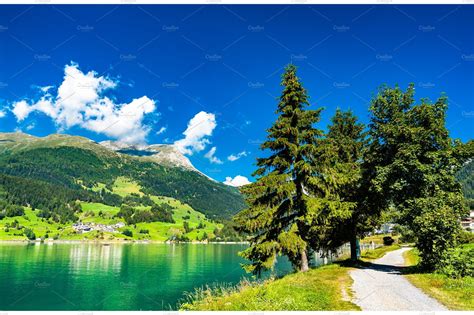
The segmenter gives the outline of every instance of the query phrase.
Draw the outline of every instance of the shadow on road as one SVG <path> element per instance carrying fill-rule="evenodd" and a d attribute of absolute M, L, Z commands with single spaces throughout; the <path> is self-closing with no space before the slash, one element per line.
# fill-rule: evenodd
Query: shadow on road
<path fill-rule="evenodd" d="M 381 264 L 373 263 L 359 260 L 355 262 L 348 259 L 348 260 L 333 262 L 339 265 L 345 267 L 350 267 L 358 269 L 369 269 L 378 271 L 385 272 L 392 274 L 407 274 L 418 273 L 420 272 L 417 266 L 397 266 Z"/>

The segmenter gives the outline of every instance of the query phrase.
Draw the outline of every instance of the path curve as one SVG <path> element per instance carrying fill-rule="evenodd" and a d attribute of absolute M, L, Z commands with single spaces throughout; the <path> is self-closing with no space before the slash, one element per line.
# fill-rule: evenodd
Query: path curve
<path fill-rule="evenodd" d="M 360 267 L 359 269 L 351 270 L 350 275 L 354 281 L 352 288 L 355 298 L 353 302 L 360 306 L 363 311 L 446 311 L 447 308 L 434 299 L 428 296 L 419 289 L 412 285 L 401 273 L 400 269 L 405 266 L 404 262 L 403 253 L 412 248 L 401 248 L 401 249 L 389 252 L 379 259 L 372 261 L 372 265 L 368 267 Z"/>

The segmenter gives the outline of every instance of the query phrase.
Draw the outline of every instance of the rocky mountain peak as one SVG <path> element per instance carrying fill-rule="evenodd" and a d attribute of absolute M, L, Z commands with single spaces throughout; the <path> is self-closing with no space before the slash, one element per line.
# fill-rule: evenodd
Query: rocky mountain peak
<path fill-rule="evenodd" d="M 189 159 L 185 156 L 173 145 L 163 144 L 141 145 L 134 145 L 116 141 L 104 141 L 99 143 L 101 145 L 111 150 L 124 154 L 146 158 L 161 164 L 183 168 L 195 171 L 198 171 L 192 164 Z"/>

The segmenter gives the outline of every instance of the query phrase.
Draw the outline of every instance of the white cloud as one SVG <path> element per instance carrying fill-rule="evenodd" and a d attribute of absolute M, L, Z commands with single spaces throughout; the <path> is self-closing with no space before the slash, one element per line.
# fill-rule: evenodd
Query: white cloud
<path fill-rule="evenodd" d="M 4 110 L 0 110 L 0 118 L 2 118 L 6 116 L 6 112 Z"/>
<path fill-rule="evenodd" d="M 247 179 L 249 178 L 239 175 L 238 175 L 233 178 L 231 177 L 226 177 L 226 179 L 223 183 L 230 186 L 238 187 L 252 183 Z"/>
<path fill-rule="evenodd" d="M 237 160 L 248 155 L 248 152 L 247 151 L 243 151 L 236 154 L 237 155 L 232 154 L 227 157 L 228 160 L 232 162 Z"/>
<path fill-rule="evenodd" d="M 167 127 L 164 127 L 164 126 L 160 128 L 156 133 L 156 135 L 159 135 L 163 133 L 167 130 Z"/>
<path fill-rule="evenodd" d="M 46 86 L 42 87 L 39 87 L 40 90 L 45 93 L 49 91 L 49 90 L 53 88 L 53 86 Z"/>
<path fill-rule="evenodd" d="M 211 113 L 207 113 L 203 111 L 198 113 L 188 122 L 187 129 L 183 132 L 184 138 L 179 140 L 174 143 L 179 150 L 184 154 L 192 155 L 193 153 L 201 151 L 205 149 L 206 145 L 211 143 L 207 137 L 211 136 L 217 124 L 216 125 L 215 115 Z"/>
<path fill-rule="evenodd" d="M 104 91 L 117 88 L 118 81 L 100 75 L 96 71 L 82 72 L 77 64 L 65 65 L 63 81 L 59 87 L 55 96 L 50 92 L 53 88 L 49 85 L 40 89 L 43 94 L 38 101 L 29 103 L 25 100 L 21 100 L 13 104 L 12 110 L 18 121 L 22 121 L 35 111 L 41 112 L 52 118 L 60 129 L 66 129 L 75 126 L 106 135 L 112 138 L 129 143 L 143 143 L 151 128 L 144 123 L 145 116 L 153 112 L 156 107 L 155 101 L 145 96 L 135 99 L 128 103 L 117 104 L 115 101 L 104 95 Z"/>
<path fill-rule="evenodd" d="M 36 125 L 35 123 L 33 123 L 29 124 L 27 127 L 26 125 L 26 130 L 29 130 L 27 131 L 34 129 Z"/>
<path fill-rule="evenodd" d="M 209 159 L 210 162 L 214 164 L 223 164 L 222 160 L 214 156 L 214 155 L 216 151 L 216 147 L 212 147 L 204 156 L 205 158 Z"/>
<path fill-rule="evenodd" d="M 24 100 L 14 103 L 12 111 L 15 116 L 16 116 L 17 120 L 17 121 L 21 121 L 25 119 L 30 113 L 32 111 L 32 107 L 25 101 Z"/>

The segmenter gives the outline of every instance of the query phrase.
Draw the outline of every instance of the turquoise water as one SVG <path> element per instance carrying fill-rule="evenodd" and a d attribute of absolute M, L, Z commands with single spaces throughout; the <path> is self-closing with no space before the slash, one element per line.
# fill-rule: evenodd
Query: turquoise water
<path fill-rule="evenodd" d="M 0 244 L 0 310 L 165 310 L 176 309 L 178 301 L 184 297 L 184 293 L 207 284 L 224 283 L 236 283 L 244 276 L 249 277 L 239 265 L 244 261 L 236 254 L 247 245 L 237 244 L 115 244 L 107 245 L 91 244 Z M 291 271 L 291 265 L 283 260 L 277 264 L 276 272 L 282 274 Z"/>

